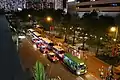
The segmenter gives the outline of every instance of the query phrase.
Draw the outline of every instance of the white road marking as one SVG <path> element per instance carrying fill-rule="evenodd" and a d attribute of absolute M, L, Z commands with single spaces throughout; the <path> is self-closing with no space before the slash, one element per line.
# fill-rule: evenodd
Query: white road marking
<path fill-rule="evenodd" d="M 61 76 L 57 76 L 58 79 L 61 80 L 63 80 L 59 77 Z"/>
<path fill-rule="evenodd" d="M 85 80 L 83 78 L 79 76 L 79 77 L 76 78 L 76 80 Z"/>
<path fill-rule="evenodd" d="M 98 80 L 93 74 L 89 73 L 85 75 L 86 78 L 90 80 Z"/>

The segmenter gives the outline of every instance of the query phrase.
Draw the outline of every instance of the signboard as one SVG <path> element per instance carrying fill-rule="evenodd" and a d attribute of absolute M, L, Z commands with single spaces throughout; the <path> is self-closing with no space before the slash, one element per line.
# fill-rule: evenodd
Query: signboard
<path fill-rule="evenodd" d="M 76 0 L 68 0 L 68 2 L 72 2 Z"/>

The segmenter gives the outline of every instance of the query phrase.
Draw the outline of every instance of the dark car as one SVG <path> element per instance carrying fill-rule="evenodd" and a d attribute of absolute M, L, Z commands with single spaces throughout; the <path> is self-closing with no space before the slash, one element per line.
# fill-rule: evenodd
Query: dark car
<path fill-rule="evenodd" d="M 46 45 L 42 45 L 40 46 L 40 50 L 43 54 L 47 54 L 49 51 Z"/>

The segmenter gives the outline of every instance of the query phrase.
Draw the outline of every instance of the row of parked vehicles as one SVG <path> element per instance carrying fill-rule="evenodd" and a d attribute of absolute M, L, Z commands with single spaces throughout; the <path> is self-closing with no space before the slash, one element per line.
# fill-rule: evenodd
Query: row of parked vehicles
<path fill-rule="evenodd" d="M 40 34 L 32 29 L 30 29 L 28 30 L 29 34 L 33 36 L 32 41 L 32 42 L 36 44 L 37 47 L 41 52 L 42 53 L 45 55 L 47 55 L 47 57 L 50 61 L 54 62 L 58 62 L 60 60 L 73 72 L 77 75 L 85 74 L 87 72 L 87 68 L 86 65 L 83 60 L 79 59 L 78 58 L 74 56 L 70 53 L 65 52 L 63 48 L 62 47 L 58 45 L 54 45 L 53 41 L 52 41 L 47 38 L 41 37 L 41 34 Z"/>

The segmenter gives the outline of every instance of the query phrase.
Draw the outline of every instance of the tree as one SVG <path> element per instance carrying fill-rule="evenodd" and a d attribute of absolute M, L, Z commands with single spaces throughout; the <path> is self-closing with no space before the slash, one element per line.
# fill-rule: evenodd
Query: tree
<path fill-rule="evenodd" d="M 76 36 L 75 38 L 76 34 L 75 32 L 79 29 L 77 28 L 80 27 L 80 16 L 79 18 L 78 14 L 72 14 L 71 16 L 71 20 L 70 24 L 72 24 L 69 26 L 72 26 L 73 39 L 72 45 L 74 46 L 75 42 L 75 41 Z"/>
<path fill-rule="evenodd" d="M 90 13 L 85 13 L 82 18 L 81 20 L 82 22 L 83 27 L 87 30 L 89 30 L 90 33 L 96 35 L 97 37 L 95 41 L 97 49 L 96 52 L 97 55 L 99 48 L 100 44 L 101 40 L 100 42 L 100 37 L 104 37 L 106 33 L 106 31 L 108 28 L 109 27 L 113 25 L 114 25 L 114 18 L 113 17 L 104 15 L 103 17 L 103 15 L 99 16 L 98 17 L 98 13 L 95 11 L 94 11 Z"/>
<path fill-rule="evenodd" d="M 118 14 L 115 18 L 115 24 L 119 26 L 120 26 L 120 21 L 119 23 L 120 19 L 120 14 Z"/>
<path fill-rule="evenodd" d="M 67 42 L 67 35 L 69 34 L 70 28 L 70 24 L 71 16 L 68 12 L 67 14 L 65 14 L 63 19 L 62 22 L 62 28 L 64 32 L 64 42 Z"/>

